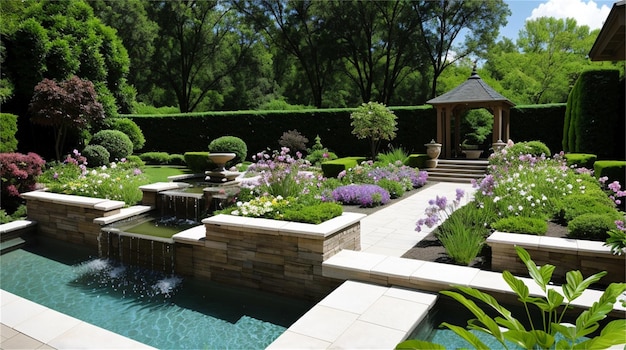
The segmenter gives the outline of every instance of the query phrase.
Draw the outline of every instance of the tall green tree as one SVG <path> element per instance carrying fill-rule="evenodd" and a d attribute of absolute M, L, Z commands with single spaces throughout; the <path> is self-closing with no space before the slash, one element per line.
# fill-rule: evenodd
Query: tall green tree
<path fill-rule="evenodd" d="M 89 3 L 94 10 L 94 14 L 107 25 L 117 30 L 117 35 L 122 41 L 127 51 L 130 62 L 130 67 L 127 78 L 129 84 L 136 88 L 138 95 L 144 96 L 149 95 L 154 83 L 152 79 L 152 61 L 155 50 L 154 42 L 158 34 L 159 26 L 148 15 L 146 8 L 149 2 L 145 0 L 108 1 L 104 0 L 90 0 Z"/>
<path fill-rule="evenodd" d="M 419 22 L 422 35 L 420 44 L 427 50 L 433 74 L 431 88 L 431 97 L 435 97 L 437 93 L 437 80 L 444 70 L 458 60 L 473 54 L 480 57 L 495 41 L 499 32 L 499 28 L 507 23 L 506 19 L 510 12 L 507 5 L 501 0 L 474 0 L 460 1 L 440 0 L 436 1 L 422 0 L 412 2 L 415 16 Z M 455 45 L 457 38 L 462 33 L 466 34 L 463 43 Z"/>
<path fill-rule="evenodd" d="M 311 104 L 317 107 L 322 107 L 324 93 L 333 75 L 337 70 L 338 56 L 335 37 L 326 24 L 326 19 L 322 14 L 323 2 L 311 0 L 252 0 L 248 1 L 234 1 L 237 7 L 254 26 L 257 31 L 263 32 L 270 44 L 284 53 L 292 56 L 296 59 L 310 89 Z"/>
<path fill-rule="evenodd" d="M 345 65 L 345 74 L 358 87 L 363 103 L 375 100 L 388 104 L 393 97 L 396 89 L 401 82 L 415 70 L 423 69 L 422 61 L 420 56 L 421 52 L 418 48 L 419 34 L 419 23 L 413 14 L 410 3 L 405 1 L 331 1 L 324 3 L 324 14 L 327 19 L 328 26 L 337 37 L 338 47 Z"/>
<path fill-rule="evenodd" d="M 198 108 L 207 109 L 214 109 L 223 103 L 222 86 L 226 77 L 240 66 L 252 42 L 245 31 L 241 30 L 236 12 L 225 2 L 213 1 L 173 0 L 169 1 L 150 2 L 151 12 L 159 25 L 159 34 L 156 42 L 156 50 L 153 59 L 153 72 L 157 74 L 160 86 L 174 92 L 181 112 L 191 112 Z"/>

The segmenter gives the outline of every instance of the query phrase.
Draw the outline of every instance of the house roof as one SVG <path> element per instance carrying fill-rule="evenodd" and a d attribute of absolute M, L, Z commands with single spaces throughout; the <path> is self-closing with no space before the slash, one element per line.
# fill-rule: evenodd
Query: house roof
<path fill-rule="evenodd" d="M 625 24 L 626 10 L 626 1 L 622 0 L 614 3 L 608 16 L 604 23 L 602 28 L 596 40 L 589 53 L 589 56 L 592 61 L 620 61 L 625 60 L 626 52 L 625 44 L 626 40 L 626 28 Z"/>
<path fill-rule="evenodd" d="M 507 104 L 513 107 L 515 104 L 497 92 L 480 78 L 475 69 L 474 69 L 470 77 L 464 82 L 455 88 L 444 94 L 427 101 L 428 104 L 436 105 L 462 103 L 482 103 L 489 104 L 495 102 Z"/>

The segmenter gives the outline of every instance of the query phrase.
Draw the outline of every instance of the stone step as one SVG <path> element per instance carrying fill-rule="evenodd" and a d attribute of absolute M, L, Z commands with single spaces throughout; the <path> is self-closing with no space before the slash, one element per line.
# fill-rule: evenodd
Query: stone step
<path fill-rule="evenodd" d="M 11 251 L 25 247 L 27 245 L 27 241 L 20 237 L 16 237 L 11 239 L 0 242 L 0 255 L 4 254 Z"/>
<path fill-rule="evenodd" d="M 429 180 L 443 182 L 453 182 L 468 183 L 475 179 L 479 179 L 485 176 L 489 163 L 487 160 L 475 159 L 477 160 L 457 159 L 440 159 L 436 168 L 429 168 L 425 169 L 429 175 Z"/>

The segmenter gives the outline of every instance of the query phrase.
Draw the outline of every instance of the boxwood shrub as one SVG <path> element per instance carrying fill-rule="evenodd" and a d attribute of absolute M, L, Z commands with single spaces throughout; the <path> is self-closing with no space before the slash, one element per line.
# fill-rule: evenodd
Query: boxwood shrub
<path fill-rule="evenodd" d="M 247 156 L 247 145 L 241 138 L 233 136 L 222 136 L 210 142 L 208 148 L 210 153 L 235 153 L 235 158 L 225 164 L 229 167 L 239 163 L 245 160 Z"/>
<path fill-rule="evenodd" d="M 127 157 L 133 153 L 133 145 L 129 137 L 121 131 L 106 129 L 107 130 L 102 130 L 94 134 L 90 142 L 91 145 L 102 145 L 110 154 L 109 162 L 110 161 L 120 160 Z"/>
<path fill-rule="evenodd" d="M 146 164 L 153 165 L 164 165 L 169 164 L 170 159 L 170 155 L 168 153 L 164 152 L 146 152 L 139 155 L 139 156 Z"/>
<path fill-rule="evenodd" d="M 513 216 L 500 219 L 492 224 L 492 228 L 499 231 L 506 232 L 527 234 L 538 235 L 544 235 L 547 231 L 547 223 L 545 220 L 537 218 L 522 217 L 518 216 Z"/>
<path fill-rule="evenodd" d="M 605 183 L 610 183 L 614 181 L 618 181 L 621 185 L 626 183 L 626 161 L 608 160 L 601 160 L 595 162 L 593 167 L 596 178 L 607 176 L 609 180 Z"/>
<path fill-rule="evenodd" d="M 578 216 L 568 223 L 568 237 L 577 239 L 601 241 L 605 241 L 608 237 L 608 231 L 616 228 L 614 216 L 609 214 L 589 213 Z"/>
<path fill-rule="evenodd" d="M 343 171 L 357 166 L 358 164 L 366 159 L 365 157 L 346 157 L 333 160 L 327 161 L 321 164 L 322 171 L 325 177 L 329 178 L 332 177 L 337 177 L 339 173 Z"/>
<path fill-rule="evenodd" d="M 109 163 L 110 155 L 106 148 L 100 145 L 87 145 L 81 153 L 87 160 L 87 164 L 91 167 L 98 167 L 103 165 L 107 165 Z"/>
<path fill-rule="evenodd" d="M 597 159 L 597 155 L 593 154 L 577 153 L 568 153 L 563 156 L 565 157 L 567 166 L 574 166 L 578 168 L 583 168 L 592 169 L 594 168 L 594 164 Z"/>
<path fill-rule="evenodd" d="M 210 170 L 215 167 L 210 161 L 208 157 L 209 152 L 185 152 L 184 155 L 184 159 L 187 166 L 191 170 L 196 173 L 202 173 L 206 171 Z"/>

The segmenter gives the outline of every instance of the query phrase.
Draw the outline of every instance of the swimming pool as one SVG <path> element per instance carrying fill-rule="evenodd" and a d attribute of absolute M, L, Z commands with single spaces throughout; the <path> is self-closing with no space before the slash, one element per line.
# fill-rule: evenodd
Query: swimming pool
<path fill-rule="evenodd" d="M 281 297 L 265 293 L 192 280 L 183 280 L 175 276 L 165 276 L 151 271 L 121 266 L 104 259 L 89 259 L 85 253 L 57 242 L 48 242 L 33 248 L 17 250 L 0 256 L 0 277 L 2 289 L 66 314 L 160 349 L 236 348 L 257 349 L 265 348 L 312 306 L 309 302 Z"/>

